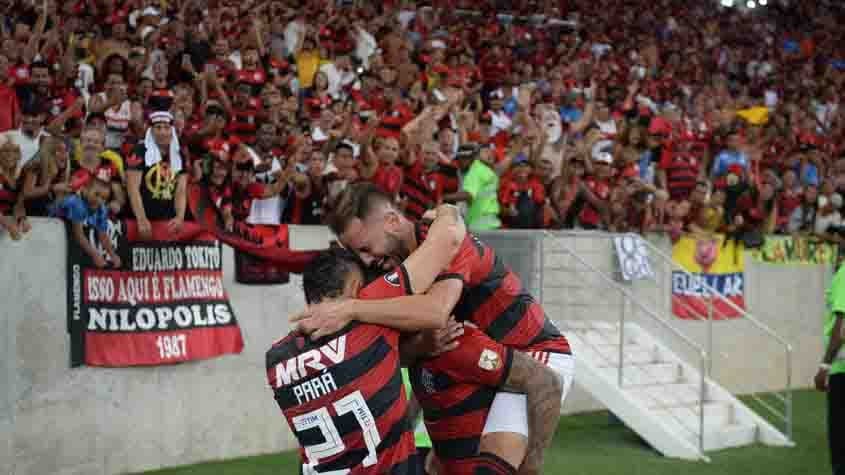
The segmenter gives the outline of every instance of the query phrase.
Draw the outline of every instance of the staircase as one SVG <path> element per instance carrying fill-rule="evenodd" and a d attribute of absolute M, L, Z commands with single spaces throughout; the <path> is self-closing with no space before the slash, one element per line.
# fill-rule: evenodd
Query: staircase
<path fill-rule="evenodd" d="M 675 327 L 673 317 L 655 308 L 663 306 L 642 298 L 643 292 L 634 292 L 632 285 L 618 282 L 604 260 L 613 235 L 588 235 L 588 241 L 547 233 L 541 248 L 544 272 L 559 272 L 563 275 L 541 277 L 547 311 L 553 307 L 558 325 L 570 341 L 576 360 L 576 383 L 614 414 L 665 457 L 710 461 L 705 452 L 760 443 L 776 446 L 793 446 L 791 439 L 790 346 L 769 329 L 749 315 L 748 320 L 783 345 L 787 353 L 786 388 L 783 396 L 774 394 L 783 404 L 783 410 L 776 409 L 755 395 L 750 396 L 784 423 L 784 433 L 756 413 L 709 377 L 713 362 L 712 332 L 706 343 L 698 344 Z M 652 329 L 659 329 L 662 335 L 685 347 L 686 361 L 637 322 L 638 317 Z M 648 258 L 665 259 L 665 255 L 656 252 Z M 670 257 L 667 267 L 673 271 Z"/>
<path fill-rule="evenodd" d="M 791 446 L 787 437 L 710 379 L 702 377 L 701 371 L 683 362 L 667 348 L 633 322 L 624 325 L 624 344 L 620 353 L 620 325 L 603 322 L 574 322 L 563 327 L 576 355 L 576 381 L 659 452 L 668 457 L 696 460 L 708 460 L 704 452 L 748 445 L 758 442 L 773 445 Z M 620 354 L 623 362 L 619 366 Z"/>

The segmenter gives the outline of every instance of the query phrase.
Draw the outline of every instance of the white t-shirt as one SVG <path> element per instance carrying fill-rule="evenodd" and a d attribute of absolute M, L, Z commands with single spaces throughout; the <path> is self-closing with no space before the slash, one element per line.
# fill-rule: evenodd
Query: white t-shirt
<path fill-rule="evenodd" d="M 251 207 L 250 214 L 246 221 L 250 224 L 275 225 L 279 225 L 285 202 L 279 194 L 272 197 L 264 199 L 253 199 Z M 270 170 L 256 173 L 256 181 L 265 184 L 270 184 L 274 182 L 273 174 L 282 168 L 277 160 L 273 160 Z"/>
<path fill-rule="evenodd" d="M 825 216 L 822 216 L 821 213 L 817 214 L 815 219 L 814 230 L 816 234 L 821 234 L 827 232 L 829 226 L 840 226 L 842 223 L 842 219 L 840 214 L 837 210 Z"/>
<path fill-rule="evenodd" d="M 30 137 L 25 134 L 19 129 L 3 132 L 0 136 L 6 140 L 10 140 L 20 147 L 21 157 L 20 167 L 24 166 L 34 158 L 38 152 L 40 147 L 40 141 L 42 137 L 51 135 L 42 128 L 35 137 Z"/>

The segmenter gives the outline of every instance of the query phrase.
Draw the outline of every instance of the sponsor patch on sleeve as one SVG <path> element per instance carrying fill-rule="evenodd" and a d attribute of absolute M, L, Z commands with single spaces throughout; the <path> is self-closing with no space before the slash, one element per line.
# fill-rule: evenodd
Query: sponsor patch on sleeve
<path fill-rule="evenodd" d="M 481 369 L 488 371 L 493 371 L 497 370 L 501 367 L 502 363 L 501 359 L 495 351 L 487 349 L 484 349 L 479 358 L 478 365 Z"/>
<path fill-rule="evenodd" d="M 400 277 L 398 272 L 394 271 L 384 276 L 385 281 L 392 286 L 397 287 L 401 286 L 400 285 Z"/>

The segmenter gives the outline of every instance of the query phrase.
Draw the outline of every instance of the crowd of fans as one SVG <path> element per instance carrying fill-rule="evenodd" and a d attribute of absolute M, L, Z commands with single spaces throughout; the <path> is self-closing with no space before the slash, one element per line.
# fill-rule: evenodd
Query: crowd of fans
<path fill-rule="evenodd" d="M 756 245 L 765 233 L 807 233 L 840 242 L 845 170 L 845 108 L 839 105 L 845 70 L 845 11 L 835 1 L 779 0 L 752 11 L 719 7 L 716 1 L 551 0 L 531 1 L 452 0 L 423 2 L 208 0 L 2 1 L 0 123 L 0 226 L 16 239 L 30 230 L 26 216 L 55 216 L 104 229 L 109 217 L 136 218 L 141 236 L 150 234 L 150 221 L 165 220 L 174 233 L 191 217 L 188 188 L 201 187 L 220 211 L 226 225 L 320 224 L 338 192 L 348 183 L 366 179 L 376 184 L 414 219 L 443 201 L 461 205 L 471 230 L 507 228 L 571 228 L 645 232 L 722 232 Z"/>

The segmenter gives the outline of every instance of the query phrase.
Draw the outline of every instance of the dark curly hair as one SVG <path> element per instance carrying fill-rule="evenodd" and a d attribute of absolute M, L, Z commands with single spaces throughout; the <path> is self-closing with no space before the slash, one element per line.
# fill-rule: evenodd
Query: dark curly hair
<path fill-rule="evenodd" d="M 357 256 L 344 248 L 336 247 L 320 253 L 315 259 L 313 259 L 303 273 L 303 288 L 307 305 L 315 304 L 327 299 L 341 297 L 344 287 L 351 273 L 357 271 L 363 274 L 363 268 Z"/>

